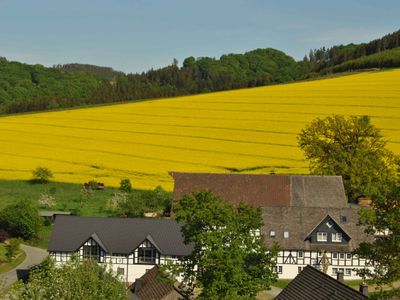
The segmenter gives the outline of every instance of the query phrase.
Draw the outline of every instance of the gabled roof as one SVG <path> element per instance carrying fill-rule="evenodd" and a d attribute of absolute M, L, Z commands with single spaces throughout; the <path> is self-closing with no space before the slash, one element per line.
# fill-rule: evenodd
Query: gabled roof
<path fill-rule="evenodd" d="M 348 286 L 340 282 L 328 275 L 310 266 L 306 266 L 295 278 L 295 279 L 288 284 L 275 299 L 280 300 L 323 300 L 333 299 L 338 300 L 356 300 L 358 299 L 363 300 L 369 298 Z"/>
<path fill-rule="evenodd" d="M 372 238 L 364 233 L 364 226 L 358 226 L 358 209 L 354 208 L 332 208 L 310 207 L 262 207 L 262 216 L 264 224 L 261 230 L 265 237 L 265 243 L 268 248 L 272 246 L 273 242 L 277 242 L 282 249 L 305 250 L 349 251 L 354 249 L 362 242 L 370 241 Z M 321 219 L 325 219 L 327 215 L 334 219 L 345 233 L 351 237 L 348 243 L 336 243 L 334 244 L 324 243 L 313 244 L 305 238 L 321 223 Z M 276 235 L 273 239 L 270 236 L 270 231 L 275 231 Z M 284 238 L 284 231 L 289 231 L 289 238 Z M 340 222 L 342 215 L 347 219 L 345 223 Z"/>
<path fill-rule="evenodd" d="M 309 239 L 314 231 L 318 228 L 323 224 L 329 221 L 333 222 L 337 229 L 338 227 L 341 232 L 342 232 L 347 239 L 349 239 L 351 238 L 347 232 L 336 222 L 334 218 L 333 218 L 328 214 L 309 232 L 305 238 L 305 240 Z M 346 218 L 347 220 L 347 215 Z"/>
<path fill-rule="evenodd" d="M 93 233 L 91 236 L 92 239 L 106 252 L 108 252 L 108 250 L 103 243 L 96 233 Z"/>
<path fill-rule="evenodd" d="M 130 253 L 135 249 L 146 239 L 151 238 L 150 242 L 154 244 L 161 253 L 165 255 L 176 255 L 178 256 L 191 254 L 192 246 L 185 244 L 181 233 L 181 227 L 176 221 L 167 219 L 127 218 L 107 218 L 87 217 L 65 216 L 57 216 L 49 244 L 48 251 L 52 252 L 57 251 L 64 251 L 66 252 L 75 251 L 90 238 L 95 239 L 97 243 L 109 253 L 117 253 L 126 254 Z"/>
<path fill-rule="evenodd" d="M 180 296 L 174 287 L 174 286 L 162 281 L 158 278 L 158 270 L 159 270 L 158 266 L 154 266 L 153 268 L 148 271 L 139 279 L 141 282 L 141 286 L 135 294 L 140 300 L 158 300 L 165 299 L 165 297 L 172 293 L 177 294 L 175 295 Z M 167 299 L 176 299 L 179 297 L 172 297 Z"/>
<path fill-rule="evenodd" d="M 174 199 L 179 199 L 185 194 L 189 194 L 196 191 L 208 189 L 226 201 L 233 204 L 237 204 L 241 201 L 254 206 L 277 206 L 286 207 L 290 206 L 325 207 L 347 207 L 347 201 L 341 176 L 321 176 L 299 175 L 272 175 L 250 174 L 226 174 L 204 173 L 189 173 L 171 172 L 170 174 L 174 179 Z"/>

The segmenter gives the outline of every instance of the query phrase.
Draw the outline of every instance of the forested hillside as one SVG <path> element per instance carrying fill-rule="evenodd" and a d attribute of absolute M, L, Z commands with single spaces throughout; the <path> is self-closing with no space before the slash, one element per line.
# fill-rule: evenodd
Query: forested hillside
<path fill-rule="evenodd" d="M 302 61 L 297 62 L 291 57 L 280 51 L 271 48 L 254 50 L 243 54 L 231 54 L 223 55 L 219 58 L 202 57 L 198 58 L 190 57 L 186 58 L 180 67 L 175 59 L 171 65 L 142 73 L 126 74 L 113 70 L 112 68 L 81 64 L 73 64 L 57 65 L 52 68 L 47 68 L 40 65 L 30 65 L 8 61 L 4 58 L 0 58 L 0 113 L 12 113 L 70 107 L 83 105 L 175 96 L 259 86 L 281 83 L 321 76 L 330 73 L 376 68 L 400 67 L 400 30 L 365 44 L 350 44 L 312 50 Z"/>
<path fill-rule="evenodd" d="M 84 103 L 93 96 L 93 91 L 102 84 L 102 80 L 95 76 L 87 73 L 74 73 L 58 70 L 54 68 L 47 68 L 41 65 L 31 65 L 15 62 L 9 62 L 4 58 L 0 58 L 0 112 L 7 113 L 42 110 L 54 108 L 75 106 Z"/>
<path fill-rule="evenodd" d="M 63 64 L 55 65 L 54 68 L 66 71 L 77 72 L 86 72 L 111 81 L 116 79 L 120 76 L 125 75 L 123 72 L 117 71 L 110 67 L 106 67 L 87 64 L 84 64 L 72 63 L 70 64 Z"/>
<path fill-rule="evenodd" d="M 319 72 L 325 69 L 333 71 L 345 71 L 346 69 L 341 68 L 335 69 L 334 66 L 341 65 L 348 61 L 352 61 L 364 57 L 364 62 L 368 61 L 368 56 L 387 51 L 388 50 L 400 47 L 400 30 L 387 35 L 379 39 L 374 40 L 368 43 L 343 45 L 327 48 L 323 47 L 319 49 L 311 50 L 308 56 L 305 56 L 304 61 L 309 62 L 312 66 L 313 70 Z M 392 54 L 397 55 L 396 52 L 389 51 L 385 55 L 379 56 L 373 56 L 367 67 L 394 67 L 399 65 L 397 60 L 392 63 L 391 64 L 389 58 Z M 376 57 L 381 57 L 386 59 L 387 63 L 382 65 Z M 357 68 L 364 68 L 361 63 Z"/>

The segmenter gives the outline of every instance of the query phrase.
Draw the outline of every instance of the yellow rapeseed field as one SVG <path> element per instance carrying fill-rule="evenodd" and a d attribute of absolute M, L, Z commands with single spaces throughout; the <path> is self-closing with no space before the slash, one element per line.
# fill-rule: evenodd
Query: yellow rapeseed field
<path fill-rule="evenodd" d="M 388 147 L 400 155 L 400 69 L 380 72 L 369 72 L 329 79 L 175 98 L 99 107 L 4 117 L 0 118 L 0 179 L 29 179 L 33 168 L 44 166 L 52 170 L 57 181 L 82 183 L 92 179 L 102 181 L 107 185 L 117 186 L 121 178 L 130 178 L 135 187 L 152 188 L 159 185 L 171 190 L 173 182 L 167 171 L 228 172 L 230 168 L 243 169 L 256 169 L 248 172 L 269 173 L 273 170 L 277 173 L 308 173 L 308 165 L 297 145 L 296 136 L 303 127 L 315 118 L 334 114 L 349 115 L 369 115 L 375 125 L 381 129 L 388 141 Z"/>

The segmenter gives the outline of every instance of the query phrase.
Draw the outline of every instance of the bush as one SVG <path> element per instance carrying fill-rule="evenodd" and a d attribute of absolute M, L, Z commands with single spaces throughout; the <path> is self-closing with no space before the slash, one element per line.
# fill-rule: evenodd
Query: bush
<path fill-rule="evenodd" d="M 103 299 L 124 300 L 128 299 L 127 290 L 121 280 L 119 280 L 118 276 L 109 269 L 104 266 L 100 266 L 97 262 L 90 260 L 81 261 L 74 259 L 62 266 L 56 267 L 51 259 L 47 258 L 42 264 L 30 272 L 28 282 L 25 284 L 21 283 L 17 285 L 10 291 L 12 299 Z"/>
<path fill-rule="evenodd" d="M 131 179 L 124 178 L 126 179 L 121 179 L 120 184 L 119 190 L 123 192 L 130 193 L 132 190 L 132 186 L 130 180 Z"/>
<path fill-rule="evenodd" d="M 43 194 L 42 194 L 39 199 L 38 201 L 40 206 L 48 208 L 54 207 L 56 203 L 55 197 L 53 195 Z"/>
<path fill-rule="evenodd" d="M 9 205 L 3 209 L 0 213 L 0 227 L 7 231 L 11 236 L 16 237 L 20 237 L 27 240 L 37 237 L 41 224 L 41 220 L 38 214 L 37 206 L 34 206 L 31 202 L 27 201 L 22 201 Z"/>
<path fill-rule="evenodd" d="M 52 172 L 47 168 L 45 167 L 37 167 L 36 169 L 32 171 L 33 178 L 32 181 L 35 182 L 45 184 L 43 183 L 48 183 L 53 176 Z"/>
<path fill-rule="evenodd" d="M 9 237 L 9 233 L 5 230 L 2 227 L 0 230 L 0 243 L 4 243 Z"/>
<path fill-rule="evenodd" d="M 98 188 L 98 182 L 94 180 L 92 180 L 88 182 L 88 186 L 90 190 L 91 189 L 93 191 L 97 190 Z"/>
<path fill-rule="evenodd" d="M 7 251 L 7 254 L 6 254 L 9 261 L 13 260 L 12 259 L 16 254 L 19 249 L 21 242 L 21 240 L 17 238 L 11 238 L 8 242 L 8 243 L 6 247 Z"/>
<path fill-rule="evenodd" d="M 109 199 L 108 205 L 115 210 L 117 216 L 124 217 L 142 217 L 145 212 L 155 212 L 157 211 L 165 214 L 169 214 L 171 208 L 172 198 L 172 194 L 166 191 L 162 188 L 158 186 L 154 190 L 138 191 L 134 193 L 121 195 L 122 193 L 117 195 L 117 193 Z"/>

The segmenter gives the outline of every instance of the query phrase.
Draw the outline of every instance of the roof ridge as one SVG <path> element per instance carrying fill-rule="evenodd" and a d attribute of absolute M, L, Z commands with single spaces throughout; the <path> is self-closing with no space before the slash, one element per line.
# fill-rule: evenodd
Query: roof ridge
<path fill-rule="evenodd" d="M 84 216 L 66 215 L 61 215 L 56 217 L 67 218 L 75 218 L 84 219 L 82 218 L 91 219 L 99 219 L 104 220 L 102 219 L 113 220 L 144 220 L 149 221 L 147 220 L 158 221 L 165 221 L 176 222 L 176 220 L 168 218 L 157 218 L 137 217 L 133 218 L 115 217 L 108 217 L 88 216 Z"/>
<path fill-rule="evenodd" d="M 323 272 L 309 265 L 308 265 L 304 268 L 307 269 L 314 270 L 312 271 L 317 273 L 315 274 L 321 274 L 333 282 L 335 282 L 346 288 L 348 290 L 357 293 L 362 296 L 366 298 L 366 299 L 370 299 L 369 298 L 355 289 L 354 289 L 347 285 L 343 282 L 339 281 L 338 280 Z"/>

